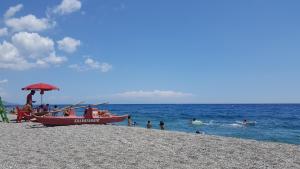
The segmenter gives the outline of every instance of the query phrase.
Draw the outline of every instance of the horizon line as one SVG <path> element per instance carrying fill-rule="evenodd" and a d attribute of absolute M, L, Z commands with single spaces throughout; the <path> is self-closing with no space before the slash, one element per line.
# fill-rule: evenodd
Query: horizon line
<path fill-rule="evenodd" d="M 224 102 L 226 103 L 108 103 L 108 105 L 114 105 L 118 104 L 129 105 L 155 105 L 159 104 L 172 105 L 192 105 L 190 104 L 199 105 L 206 105 L 204 104 L 211 105 L 234 105 L 232 104 L 241 105 L 246 105 L 255 104 L 259 105 L 268 104 L 300 104 L 300 102 L 294 103 L 296 102 L 284 103 L 277 102 L 271 103 L 255 103 L 248 102 L 250 103 L 237 103 L 231 102 L 233 103 L 228 103 Z M 46 103 L 49 104 L 56 105 L 54 104 L 61 105 L 66 105 L 75 104 L 73 103 Z M 10 105 L 22 105 L 24 104 L 17 103 L 13 103 L 7 102 L 9 106 Z M 82 104 L 80 105 L 96 104 L 94 103 L 87 103 L 86 104 Z M 36 105 L 41 105 L 39 104 L 33 104 Z"/>

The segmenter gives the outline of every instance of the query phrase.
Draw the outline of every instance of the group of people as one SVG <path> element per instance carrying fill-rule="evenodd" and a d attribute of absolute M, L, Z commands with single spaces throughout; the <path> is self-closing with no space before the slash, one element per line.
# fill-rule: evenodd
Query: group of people
<path fill-rule="evenodd" d="M 132 123 L 132 120 L 130 114 L 128 117 L 128 126 L 134 126 L 138 124 L 135 122 Z M 152 124 L 150 120 L 149 119 L 146 125 L 146 128 L 149 129 L 153 128 L 152 127 Z M 159 126 L 161 130 L 164 130 L 165 129 L 164 122 L 162 121 L 160 121 Z"/>
<path fill-rule="evenodd" d="M 130 115 L 128 117 L 128 126 L 135 126 L 138 124 L 135 122 L 132 123 L 132 119 Z M 166 129 L 165 128 L 164 122 L 162 121 L 160 121 L 159 124 L 159 128 L 162 130 Z M 151 129 L 152 128 L 152 124 L 150 120 L 148 120 L 146 126 L 147 129 Z M 196 134 L 204 134 L 204 132 L 202 132 L 198 130 L 197 129 Z M 197 120 L 194 118 L 193 117 L 192 122 L 199 121 L 202 123 L 200 120 Z"/>
<path fill-rule="evenodd" d="M 34 89 L 33 91 L 32 89 L 28 95 L 27 95 L 26 99 L 26 103 L 23 109 L 24 110 L 28 112 L 33 112 L 33 103 L 35 103 L 35 100 L 34 102 L 32 98 L 35 93 Z M 41 104 L 41 105 L 37 107 L 36 112 L 50 112 L 50 108 L 49 104 Z M 55 112 L 51 114 L 54 116 L 56 116 L 58 112 L 56 112 L 54 111 L 58 109 L 58 106 L 55 105 L 53 109 L 51 110 Z"/>

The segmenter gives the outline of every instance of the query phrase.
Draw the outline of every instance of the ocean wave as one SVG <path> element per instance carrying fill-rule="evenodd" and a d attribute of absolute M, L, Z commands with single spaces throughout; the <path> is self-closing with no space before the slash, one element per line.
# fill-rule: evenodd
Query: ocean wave
<path fill-rule="evenodd" d="M 234 127 L 235 128 L 246 127 L 244 125 L 236 123 L 233 123 L 229 124 L 225 124 L 225 126 Z"/>
<path fill-rule="evenodd" d="M 210 120 L 207 124 L 207 122 L 203 122 L 204 125 L 212 126 L 213 125 L 217 125 L 214 120 Z"/>
<path fill-rule="evenodd" d="M 236 121 L 237 124 L 241 124 L 247 126 L 252 126 L 256 125 L 257 122 L 255 121 L 245 121 L 247 122 L 241 121 Z"/>

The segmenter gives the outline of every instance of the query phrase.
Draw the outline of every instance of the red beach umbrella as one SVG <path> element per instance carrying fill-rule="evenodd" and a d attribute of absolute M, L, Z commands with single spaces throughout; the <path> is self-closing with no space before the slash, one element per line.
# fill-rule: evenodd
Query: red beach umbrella
<path fill-rule="evenodd" d="M 59 90 L 59 88 L 53 85 L 48 84 L 44 83 L 35 83 L 37 84 L 32 84 L 27 86 L 21 89 L 24 90 L 35 90 L 46 91 L 55 90 Z"/>
<path fill-rule="evenodd" d="M 35 83 L 37 84 L 32 84 L 27 86 L 21 89 L 24 90 L 31 90 L 40 91 L 41 97 L 41 105 L 42 103 L 42 97 L 44 93 L 44 91 L 59 90 L 59 88 L 53 85 L 48 84 L 44 83 Z"/>

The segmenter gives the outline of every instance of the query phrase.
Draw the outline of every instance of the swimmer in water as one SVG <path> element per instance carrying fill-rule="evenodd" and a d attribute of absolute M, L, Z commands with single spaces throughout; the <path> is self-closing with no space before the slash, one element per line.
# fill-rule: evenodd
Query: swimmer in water
<path fill-rule="evenodd" d="M 244 119 L 242 123 L 244 126 L 255 126 L 256 124 L 256 122 L 255 121 L 251 121 Z"/>
<path fill-rule="evenodd" d="M 147 129 L 151 129 L 152 127 L 151 121 L 148 121 L 147 124 L 146 128 L 147 126 Z"/>
<path fill-rule="evenodd" d="M 196 118 L 193 118 L 191 122 L 193 125 L 202 125 L 204 123 L 200 120 L 196 120 Z"/>
<path fill-rule="evenodd" d="M 197 129 L 196 134 L 204 134 L 206 133 L 198 130 Z"/>
<path fill-rule="evenodd" d="M 163 120 L 162 122 L 161 120 L 159 125 L 161 130 L 164 130 L 165 129 L 164 124 Z"/>
<path fill-rule="evenodd" d="M 128 117 L 128 126 L 132 126 L 132 122 L 130 114 Z"/>

